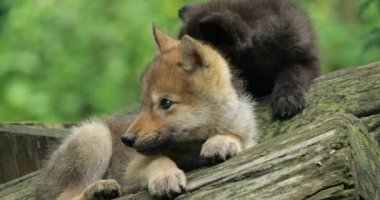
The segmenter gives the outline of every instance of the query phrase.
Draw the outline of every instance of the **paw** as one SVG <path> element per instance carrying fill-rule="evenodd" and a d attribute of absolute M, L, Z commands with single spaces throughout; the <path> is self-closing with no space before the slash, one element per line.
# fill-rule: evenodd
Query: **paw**
<path fill-rule="evenodd" d="M 151 195 L 158 198 L 169 198 L 169 199 L 173 198 L 177 196 L 185 191 L 186 181 L 186 177 L 183 171 L 176 169 L 177 170 L 164 171 L 157 174 L 148 180 L 148 189 Z"/>
<path fill-rule="evenodd" d="M 203 145 L 201 151 L 201 156 L 204 158 L 213 162 L 220 162 L 225 160 L 235 155 L 241 151 L 242 151 L 242 146 L 239 140 L 233 136 L 223 135 L 217 135 L 208 139 Z"/>
<path fill-rule="evenodd" d="M 84 194 L 82 194 L 86 197 L 83 199 L 98 200 L 105 200 L 114 199 L 120 196 L 121 196 L 121 192 L 120 185 L 114 180 L 99 180 L 86 188 Z"/>
<path fill-rule="evenodd" d="M 300 112 L 305 106 L 305 93 L 303 89 L 299 88 L 281 88 L 274 90 L 274 91 L 272 95 L 272 104 L 274 116 L 280 118 L 286 118 L 291 117 Z"/>

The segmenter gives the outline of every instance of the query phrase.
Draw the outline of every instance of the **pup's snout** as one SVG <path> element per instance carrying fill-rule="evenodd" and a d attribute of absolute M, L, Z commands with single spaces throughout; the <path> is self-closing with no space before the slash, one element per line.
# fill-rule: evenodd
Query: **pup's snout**
<path fill-rule="evenodd" d="M 125 133 L 122 137 L 121 139 L 124 144 L 130 147 L 133 147 L 134 141 L 135 143 L 136 138 L 135 134 L 131 133 Z"/>

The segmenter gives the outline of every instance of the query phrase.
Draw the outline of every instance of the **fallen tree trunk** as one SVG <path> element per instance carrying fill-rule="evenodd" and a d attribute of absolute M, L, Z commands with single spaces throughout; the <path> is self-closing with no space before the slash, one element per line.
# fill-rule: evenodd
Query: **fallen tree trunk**
<path fill-rule="evenodd" d="M 181 199 L 352 199 L 356 198 L 369 199 L 380 199 L 380 150 L 379 146 L 380 130 L 380 62 L 366 66 L 334 72 L 316 80 L 307 97 L 308 107 L 291 119 L 284 121 L 277 121 L 272 119 L 268 99 L 262 99 L 257 107 L 261 134 L 260 143 L 256 146 L 245 151 L 225 162 L 214 166 L 197 170 L 187 174 L 188 180 L 187 193 L 176 198 Z M 34 199 L 33 186 L 37 172 L 1 185 L 0 186 L 0 198 L 9 199 Z M 136 194 L 125 195 L 119 199 L 152 199 L 145 190 Z"/>
<path fill-rule="evenodd" d="M 315 123 L 309 124 L 295 131 L 278 136 L 242 153 L 229 161 L 213 167 L 193 172 L 188 175 L 189 183 L 187 188 L 188 192 L 177 199 L 348 199 L 358 197 L 366 199 L 380 199 L 380 155 L 379 150 L 372 141 L 368 139 L 368 133 L 363 123 L 357 118 L 351 115 L 338 115 Z M 135 195 L 128 196 L 121 199 L 150 199 L 146 191 Z"/>

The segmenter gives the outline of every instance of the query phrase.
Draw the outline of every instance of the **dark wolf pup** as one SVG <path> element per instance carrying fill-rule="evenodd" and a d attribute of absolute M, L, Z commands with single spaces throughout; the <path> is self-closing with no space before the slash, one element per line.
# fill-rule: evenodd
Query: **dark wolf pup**
<path fill-rule="evenodd" d="M 230 61 L 231 66 L 235 67 L 241 78 L 246 81 L 246 86 L 249 92 L 255 97 L 260 97 L 272 93 L 272 104 L 274 116 L 282 118 L 293 116 L 305 107 L 305 95 L 313 79 L 320 74 L 320 64 L 319 51 L 315 41 L 314 34 L 307 15 L 289 0 L 241 0 L 239 1 L 215 1 L 207 3 L 185 6 L 179 10 L 179 15 L 184 24 L 179 34 L 179 38 L 186 34 L 214 46 Z"/>
<path fill-rule="evenodd" d="M 46 166 L 41 172 L 37 192 L 38 199 L 73 199 L 78 200 L 101 199 L 112 199 L 124 193 L 131 193 L 147 187 L 152 196 L 171 198 L 183 192 L 186 186 L 186 178 L 183 170 L 190 170 L 207 164 L 213 160 L 222 161 L 256 144 L 256 126 L 252 99 L 242 91 L 235 88 L 232 84 L 232 76 L 228 64 L 218 52 L 209 46 L 195 40 L 188 36 L 184 36 L 180 41 L 173 39 L 154 27 L 154 34 L 159 52 L 145 73 L 142 80 L 142 107 L 140 113 L 136 116 L 121 115 L 104 120 L 92 120 L 72 129 L 70 134 L 52 155 Z M 203 141 L 198 145 L 191 145 L 182 150 L 175 145 L 182 146 L 192 141 Z"/>

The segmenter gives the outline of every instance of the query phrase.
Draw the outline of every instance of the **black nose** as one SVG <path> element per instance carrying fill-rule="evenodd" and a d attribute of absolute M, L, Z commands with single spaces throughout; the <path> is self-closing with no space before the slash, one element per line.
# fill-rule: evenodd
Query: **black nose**
<path fill-rule="evenodd" d="M 133 147 L 133 145 L 135 141 L 136 138 L 134 134 L 130 133 L 125 133 L 122 137 L 121 139 L 124 144 L 130 147 Z"/>

